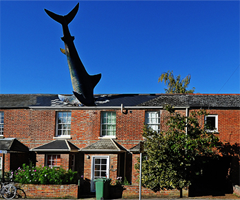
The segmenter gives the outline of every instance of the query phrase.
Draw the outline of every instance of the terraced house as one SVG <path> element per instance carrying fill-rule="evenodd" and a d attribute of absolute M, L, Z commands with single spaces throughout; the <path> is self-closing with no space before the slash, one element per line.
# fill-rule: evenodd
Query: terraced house
<path fill-rule="evenodd" d="M 66 169 L 71 169 L 77 171 L 79 176 L 83 176 L 85 180 L 89 182 L 89 191 L 95 191 L 93 180 L 100 177 L 107 177 L 114 180 L 118 177 L 125 177 L 133 185 L 137 185 L 137 172 L 134 167 L 139 156 L 140 147 L 139 142 L 145 140 L 141 135 L 144 124 L 148 124 L 153 130 L 160 131 L 164 116 L 166 111 L 162 110 L 165 104 L 171 104 L 180 112 L 187 116 L 193 110 L 206 109 L 210 114 L 201 120 L 203 124 L 205 120 L 212 125 L 214 129 L 218 131 L 220 140 L 228 143 L 222 155 L 224 159 L 205 168 L 202 173 L 202 178 L 212 183 L 221 181 L 225 184 L 226 179 L 233 184 L 240 185 L 239 162 L 240 127 L 240 94 L 135 94 L 95 95 L 97 106 L 84 106 L 61 101 L 58 95 L 46 94 L 2 94 L 0 97 L 0 165 L 2 170 L 7 171 L 16 169 L 24 163 L 32 162 L 38 166 L 61 166 Z"/>

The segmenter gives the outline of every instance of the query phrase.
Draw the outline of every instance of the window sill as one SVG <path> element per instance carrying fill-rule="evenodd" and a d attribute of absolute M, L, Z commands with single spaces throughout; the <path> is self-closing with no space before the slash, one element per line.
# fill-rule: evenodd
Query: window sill
<path fill-rule="evenodd" d="M 63 139 L 61 140 L 66 139 L 72 139 L 71 135 L 64 135 L 62 136 L 58 136 L 52 138 L 54 139 L 59 140 Z"/>
<path fill-rule="evenodd" d="M 100 139 L 117 139 L 116 136 L 102 136 L 100 137 L 98 138 Z"/>
<path fill-rule="evenodd" d="M 219 133 L 218 130 L 205 130 L 206 132 L 211 133 Z"/>

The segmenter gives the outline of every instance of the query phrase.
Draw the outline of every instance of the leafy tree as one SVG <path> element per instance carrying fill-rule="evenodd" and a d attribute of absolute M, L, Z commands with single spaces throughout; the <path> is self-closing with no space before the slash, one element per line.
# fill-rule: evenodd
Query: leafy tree
<path fill-rule="evenodd" d="M 146 127 L 144 129 L 143 134 L 144 140 L 145 158 L 142 162 L 142 185 L 153 190 L 166 189 L 173 189 L 175 188 L 180 190 L 180 196 L 182 196 L 182 188 L 190 185 L 193 176 L 199 169 L 198 168 L 205 158 L 210 156 L 212 157 L 216 155 L 216 148 L 220 143 L 218 138 L 214 132 L 207 132 L 205 128 L 200 125 L 199 121 L 200 117 L 207 114 L 205 110 L 201 110 L 196 112 L 191 112 L 189 117 L 185 117 L 177 112 L 170 106 L 166 106 L 166 109 L 169 113 L 165 129 L 158 133 Z M 134 167 L 139 170 L 139 162 Z"/>
<path fill-rule="evenodd" d="M 179 93 L 183 94 L 188 93 L 193 93 L 195 89 L 195 88 L 190 89 L 192 90 L 187 90 L 187 88 L 190 82 L 191 78 L 191 76 L 189 75 L 185 77 L 182 81 L 180 75 L 179 75 L 175 77 L 174 78 L 173 71 L 169 71 L 162 74 L 161 75 L 158 80 L 158 82 L 164 82 L 165 86 L 167 83 L 167 89 L 165 89 L 165 92 L 168 93 Z"/>

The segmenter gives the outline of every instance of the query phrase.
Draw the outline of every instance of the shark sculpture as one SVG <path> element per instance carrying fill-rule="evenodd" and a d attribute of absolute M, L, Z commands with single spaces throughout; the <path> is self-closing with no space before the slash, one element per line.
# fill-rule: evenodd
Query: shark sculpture
<path fill-rule="evenodd" d="M 45 12 L 53 19 L 61 24 L 63 29 L 63 35 L 62 39 L 65 45 L 65 49 L 60 48 L 61 52 L 65 54 L 67 57 L 68 64 L 73 88 L 73 92 L 77 99 L 83 104 L 87 106 L 94 106 L 95 102 L 93 94 L 93 90 L 101 78 L 101 74 L 93 75 L 93 76 L 88 74 L 84 66 L 81 61 L 74 44 L 73 42 L 74 38 L 70 33 L 69 30 L 68 25 L 73 19 L 77 13 L 79 8 L 79 2 L 73 9 L 73 10 L 66 15 L 64 16 L 56 14 L 50 11 L 45 9 Z"/>

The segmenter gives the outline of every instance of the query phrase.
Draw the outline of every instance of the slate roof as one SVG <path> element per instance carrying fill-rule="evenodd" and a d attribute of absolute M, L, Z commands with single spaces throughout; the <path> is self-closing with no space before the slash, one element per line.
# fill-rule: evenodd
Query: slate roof
<path fill-rule="evenodd" d="M 25 108 L 37 106 L 54 107 L 58 106 L 63 107 L 76 107 L 76 105 L 70 105 L 64 102 L 60 101 L 57 94 L 0 94 L 0 108 Z M 122 103 L 125 106 L 135 106 L 142 103 L 153 99 L 157 97 L 157 95 L 153 94 L 145 94 L 141 95 L 137 94 L 110 94 L 106 95 L 95 95 L 95 97 L 96 103 L 98 107 L 104 106 L 121 106 Z M 70 96 L 72 95 L 67 95 Z"/>
<path fill-rule="evenodd" d="M 51 94 L 0 94 L 0 108 L 19 108 L 19 107 L 23 108 L 27 108 L 30 106 L 51 106 L 51 101 L 58 98 L 58 95 L 54 94 L 53 95 Z"/>
<path fill-rule="evenodd" d="M 29 151 L 29 148 L 23 144 L 18 140 L 15 138 L 2 138 L 4 139 L 0 139 L 0 150 L 4 150 L 10 152 L 25 152 Z"/>
<path fill-rule="evenodd" d="M 67 140 L 56 140 L 48 143 L 35 148 L 31 149 L 31 151 L 42 152 L 78 152 L 79 148 L 77 147 Z"/>
<path fill-rule="evenodd" d="M 170 104 L 176 107 L 204 107 L 211 108 L 209 107 L 230 108 L 240 108 L 240 94 L 108 94 L 106 95 L 95 95 L 96 104 L 98 108 L 104 107 L 121 106 L 123 103 L 124 107 L 131 106 L 137 106 L 141 107 L 156 106 L 160 107 L 166 104 Z M 0 108 L 19 108 L 40 107 L 38 106 L 51 108 L 56 107 L 85 107 L 78 105 L 72 105 L 67 103 L 60 100 L 57 94 L 0 94 Z M 71 96 L 70 94 L 65 96 Z"/>
<path fill-rule="evenodd" d="M 102 95 L 96 96 L 96 104 L 99 106 L 121 106 L 122 103 L 125 106 L 135 106 L 158 97 L 158 94 L 112 94 L 108 95 Z M 103 102 L 105 103 L 100 103 Z"/>
<path fill-rule="evenodd" d="M 82 149 L 81 150 L 81 151 L 86 152 L 122 152 L 126 151 L 124 147 L 123 147 L 115 141 L 112 139 L 101 139 L 95 143 L 92 144 Z"/>
<path fill-rule="evenodd" d="M 129 151 L 135 153 L 139 153 L 140 151 L 140 143 L 137 144 L 137 145 L 129 149 Z"/>
<path fill-rule="evenodd" d="M 213 107 L 218 108 L 239 108 L 240 106 L 240 95 L 238 94 L 225 94 L 227 95 L 221 94 L 167 94 L 163 95 L 160 95 L 156 98 L 144 103 L 143 103 L 138 106 L 163 106 L 167 104 L 169 104 L 173 106 L 184 107 L 205 107 L 209 108 Z"/>

